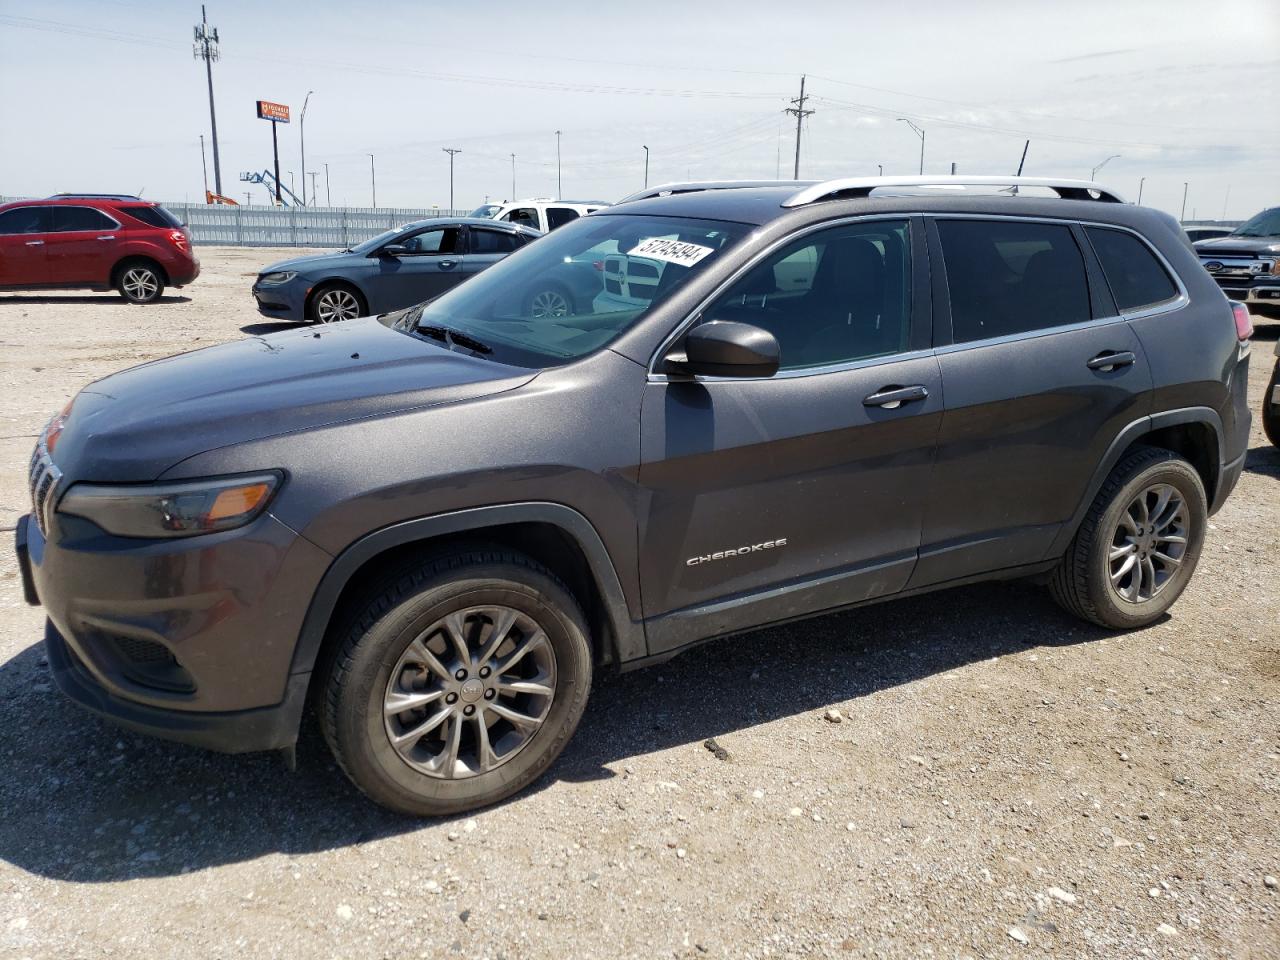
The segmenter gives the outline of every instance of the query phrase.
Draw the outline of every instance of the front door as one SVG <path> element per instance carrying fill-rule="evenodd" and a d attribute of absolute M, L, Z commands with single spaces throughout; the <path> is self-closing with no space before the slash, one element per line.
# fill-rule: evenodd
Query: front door
<path fill-rule="evenodd" d="M 640 483 L 648 498 L 639 533 L 642 595 L 651 653 L 669 650 L 696 639 L 895 593 L 906 583 L 914 567 L 942 402 L 937 361 L 928 349 L 930 307 L 917 219 L 849 222 L 817 231 L 786 246 L 743 275 L 700 316 L 700 320 L 736 320 L 768 329 L 780 342 L 781 370 L 768 379 L 697 378 L 680 380 L 651 373 L 643 398 Z"/>
<path fill-rule="evenodd" d="M 938 443 L 937 464 L 925 514 L 920 560 L 911 588 L 1045 561 L 1053 543 L 1085 495 L 1094 470 L 1121 429 L 1147 412 L 1152 380 L 1142 346 L 1127 322 L 1115 315 L 1101 276 L 1091 263 L 1083 233 L 1071 224 L 1011 219 L 938 219 L 933 241 L 945 267 L 947 297 L 938 317 L 941 339 L 954 341 L 938 348 L 946 405 Z"/>
<path fill-rule="evenodd" d="M 371 311 L 375 313 L 407 307 L 438 296 L 465 279 L 463 230 L 456 226 L 434 226 L 401 236 L 392 242 L 403 246 L 404 251 L 394 256 L 379 256 L 368 286 Z"/>
<path fill-rule="evenodd" d="M 51 281 L 57 283 L 106 285 L 110 280 L 111 269 L 119 258 L 118 254 L 120 225 L 104 213 L 89 207 L 60 205 L 52 207 L 52 229 L 46 240 L 46 253 Z"/>
<path fill-rule="evenodd" d="M 45 249 L 49 228 L 49 207 L 27 206 L 16 208 L 0 213 L 0 287 L 33 287 L 50 283 Z"/>

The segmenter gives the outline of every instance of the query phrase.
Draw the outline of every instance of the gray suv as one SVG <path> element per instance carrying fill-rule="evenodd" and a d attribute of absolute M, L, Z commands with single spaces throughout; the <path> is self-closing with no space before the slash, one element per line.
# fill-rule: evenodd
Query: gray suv
<path fill-rule="evenodd" d="M 799 183 L 666 185 L 564 226 L 430 303 L 384 315 L 217 346 L 120 372 L 83 391 L 42 432 L 29 469 L 34 510 L 17 527 L 17 547 L 29 601 L 46 607 L 48 664 L 70 699 L 129 728 L 224 751 L 292 750 L 308 702 L 344 771 L 374 801 L 411 814 L 446 814 L 511 796 L 547 770 L 575 730 L 597 670 L 651 665 L 706 639 L 983 579 L 1040 578 L 1069 612 L 1107 629 L 1132 629 L 1159 619 L 1182 593 L 1200 557 L 1209 517 L 1237 484 L 1246 451 L 1248 315 L 1229 303 L 1170 216 L 1124 203 L 1093 183 L 1030 180 L 908 178 Z M 533 316 L 530 296 L 560 264 L 610 261 L 604 289 L 569 314 Z"/>

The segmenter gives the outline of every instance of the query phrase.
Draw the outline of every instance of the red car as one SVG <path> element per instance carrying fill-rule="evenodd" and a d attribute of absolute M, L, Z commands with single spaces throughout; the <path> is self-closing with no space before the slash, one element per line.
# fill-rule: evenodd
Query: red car
<path fill-rule="evenodd" d="M 179 220 L 161 205 L 132 196 L 60 194 L 43 200 L 26 200 L 0 205 L 0 290 L 85 288 L 96 290 L 117 290 L 128 302 L 147 303 L 157 300 L 166 286 L 183 287 L 199 275 L 199 263 L 193 252 L 189 232 Z"/>

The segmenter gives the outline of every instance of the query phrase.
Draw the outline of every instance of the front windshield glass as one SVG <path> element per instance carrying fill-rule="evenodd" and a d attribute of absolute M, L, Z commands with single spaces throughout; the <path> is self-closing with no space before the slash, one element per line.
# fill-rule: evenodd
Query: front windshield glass
<path fill-rule="evenodd" d="M 403 227 L 397 228 L 385 231 L 370 239 L 362 242 L 348 249 L 352 252 L 361 254 L 370 252 L 384 244 L 403 231 Z"/>
<path fill-rule="evenodd" d="M 1262 212 L 1250 219 L 1235 231 L 1235 236 L 1257 237 L 1280 236 L 1280 208 L 1274 208 Z"/>
<path fill-rule="evenodd" d="M 596 215 L 576 220 L 529 245 L 442 296 L 410 311 L 401 323 L 440 340 L 448 330 L 455 344 L 480 343 L 496 361 L 520 366 L 541 367 L 560 365 L 592 352 L 608 343 L 716 260 L 751 229 L 750 225 L 709 220 L 648 216 Z"/>
<path fill-rule="evenodd" d="M 499 205 L 491 204 L 486 204 L 477 208 L 471 212 L 470 216 L 478 218 L 492 219 L 501 208 Z"/>

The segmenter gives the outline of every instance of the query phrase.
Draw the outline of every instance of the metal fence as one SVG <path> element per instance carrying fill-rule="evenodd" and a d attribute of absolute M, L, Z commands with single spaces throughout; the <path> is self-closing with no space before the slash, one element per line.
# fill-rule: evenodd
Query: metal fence
<path fill-rule="evenodd" d="M 165 203 L 166 207 L 189 226 L 194 244 L 201 245 L 332 247 L 345 248 L 409 222 L 434 217 L 465 216 L 468 211 L 436 209 L 384 208 L 310 208 L 243 205 L 216 205 L 177 203 Z"/>

